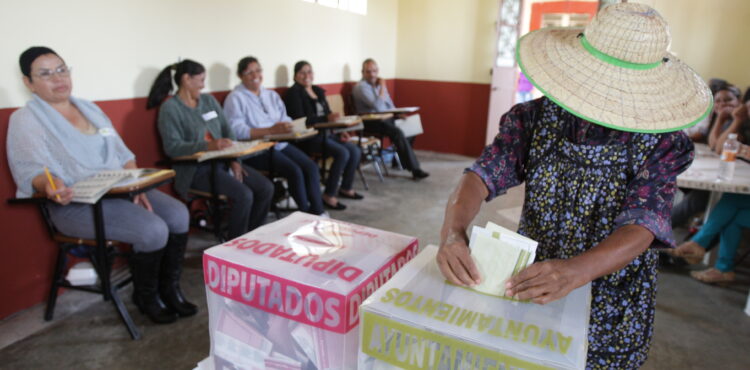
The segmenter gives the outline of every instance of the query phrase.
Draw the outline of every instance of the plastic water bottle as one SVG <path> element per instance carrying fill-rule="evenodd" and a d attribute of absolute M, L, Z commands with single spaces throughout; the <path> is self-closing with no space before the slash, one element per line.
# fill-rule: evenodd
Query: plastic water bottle
<path fill-rule="evenodd" d="M 737 138 L 737 134 L 733 133 L 728 135 L 728 139 L 724 142 L 721 158 L 718 179 L 722 181 L 731 181 L 734 175 L 736 156 L 739 148 L 739 144 Z"/>

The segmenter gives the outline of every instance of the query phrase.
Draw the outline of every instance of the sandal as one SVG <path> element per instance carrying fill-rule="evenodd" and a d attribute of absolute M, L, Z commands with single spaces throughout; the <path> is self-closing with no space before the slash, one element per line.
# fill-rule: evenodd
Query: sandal
<path fill-rule="evenodd" d="M 364 196 L 358 193 L 354 192 L 353 196 L 341 190 L 339 190 L 338 195 L 340 197 L 349 199 L 360 200 L 364 198 Z"/>
<path fill-rule="evenodd" d="M 732 271 L 727 272 L 723 272 L 715 268 L 710 268 L 705 270 L 699 271 L 692 271 L 690 274 L 693 278 L 702 282 L 710 284 L 724 284 L 729 283 L 735 280 L 735 273 Z"/>
<path fill-rule="evenodd" d="M 692 241 L 688 241 L 680 245 L 676 248 L 667 251 L 667 253 L 675 257 L 680 257 L 686 260 L 690 264 L 697 264 L 701 262 L 706 252 L 706 250 L 697 243 Z"/>

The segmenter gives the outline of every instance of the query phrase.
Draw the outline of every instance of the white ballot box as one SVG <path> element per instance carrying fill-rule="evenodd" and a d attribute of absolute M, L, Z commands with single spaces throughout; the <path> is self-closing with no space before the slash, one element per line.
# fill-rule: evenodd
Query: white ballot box
<path fill-rule="evenodd" d="M 359 309 L 361 302 L 394 275 L 396 271 L 419 252 L 416 238 L 298 212 L 285 218 L 205 251 L 203 260 L 204 278 L 207 290 L 212 363 L 216 369 L 350 369 L 357 367 L 358 337 Z"/>
<path fill-rule="evenodd" d="M 435 262 L 437 247 L 430 245 L 367 299 L 361 307 L 360 346 L 358 368 L 367 370 L 376 369 L 543 369 L 548 368 L 583 369 L 586 363 L 587 345 L 587 333 L 590 305 L 590 284 L 575 290 L 563 299 L 544 305 L 484 294 L 447 283 Z"/>

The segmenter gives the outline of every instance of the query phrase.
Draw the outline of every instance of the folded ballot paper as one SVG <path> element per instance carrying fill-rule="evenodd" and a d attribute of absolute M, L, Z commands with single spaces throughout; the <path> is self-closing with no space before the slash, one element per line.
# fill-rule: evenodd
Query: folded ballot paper
<path fill-rule="evenodd" d="M 510 278 L 534 262 L 536 252 L 537 242 L 489 221 L 484 228 L 473 226 L 470 241 L 471 254 L 478 268 L 481 278 L 481 283 L 471 288 L 485 294 L 497 296 L 505 296 L 505 284 Z"/>

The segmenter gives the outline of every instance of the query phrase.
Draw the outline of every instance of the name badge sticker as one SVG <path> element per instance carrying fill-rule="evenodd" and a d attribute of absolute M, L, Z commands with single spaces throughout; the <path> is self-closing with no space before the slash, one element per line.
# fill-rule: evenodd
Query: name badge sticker
<path fill-rule="evenodd" d="M 104 127 L 98 129 L 98 132 L 101 136 L 106 137 L 114 136 L 115 134 L 114 130 L 112 128 Z"/>
<path fill-rule="evenodd" d="M 217 111 L 212 111 L 202 114 L 202 117 L 206 122 L 218 117 L 218 114 L 215 112 Z"/>

